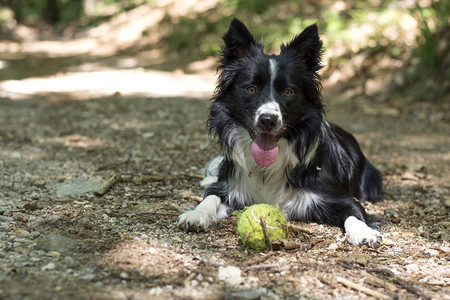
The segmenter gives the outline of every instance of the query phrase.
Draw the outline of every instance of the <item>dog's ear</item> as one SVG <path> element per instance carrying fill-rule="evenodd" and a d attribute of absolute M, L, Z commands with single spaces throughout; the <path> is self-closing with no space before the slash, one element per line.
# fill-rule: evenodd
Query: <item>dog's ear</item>
<path fill-rule="evenodd" d="M 225 45 L 222 52 L 224 58 L 231 60 L 242 56 L 252 49 L 253 49 L 255 45 L 260 45 L 242 22 L 236 18 L 231 22 L 228 32 L 223 36 L 223 38 Z"/>
<path fill-rule="evenodd" d="M 297 36 L 287 45 L 282 44 L 281 49 L 281 53 L 293 52 L 295 56 L 299 59 L 303 60 L 309 68 L 316 69 L 316 68 L 320 69 L 320 63 L 322 50 L 322 42 L 319 37 L 317 25 L 313 24 L 304 29 L 302 33 Z"/>

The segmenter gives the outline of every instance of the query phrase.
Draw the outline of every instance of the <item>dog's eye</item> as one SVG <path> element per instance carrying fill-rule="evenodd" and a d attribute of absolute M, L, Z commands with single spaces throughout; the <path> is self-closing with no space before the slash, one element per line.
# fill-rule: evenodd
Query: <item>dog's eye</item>
<path fill-rule="evenodd" d="M 248 93 L 251 94 L 255 94 L 257 91 L 256 87 L 252 86 L 249 86 L 247 89 Z"/>
<path fill-rule="evenodd" d="M 293 93 L 293 92 L 290 88 L 286 88 L 283 92 L 283 96 L 286 97 L 290 97 Z"/>

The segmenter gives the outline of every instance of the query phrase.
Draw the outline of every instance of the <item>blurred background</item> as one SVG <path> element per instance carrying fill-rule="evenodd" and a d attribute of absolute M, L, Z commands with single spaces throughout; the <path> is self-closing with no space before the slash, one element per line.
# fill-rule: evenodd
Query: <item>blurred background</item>
<path fill-rule="evenodd" d="M 14 98 L 46 91 L 53 92 L 85 91 L 87 96 L 119 93 L 124 94 L 138 93 L 154 96 L 169 96 L 210 97 L 214 88 L 216 60 L 222 43 L 220 38 L 234 16 L 244 21 L 257 38 L 263 39 L 268 53 L 276 53 L 281 42 L 288 41 L 301 32 L 306 25 L 317 23 L 326 49 L 322 73 L 326 87 L 341 94 L 348 100 L 380 104 L 381 108 L 363 105 L 367 113 L 379 113 L 397 115 L 409 107 L 408 113 L 421 114 L 423 108 L 431 106 L 438 109 L 431 119 L 448 121 L 448 110 L 450 79 L 450 30 L 449 23 L 450 1 L 422 0 L 319 1 L 233 0 L 75 0 L 0 0 L 0 97 Z M 143 85 L 136 72 L 142 80 L 160 83 L 153 86 Z"/>

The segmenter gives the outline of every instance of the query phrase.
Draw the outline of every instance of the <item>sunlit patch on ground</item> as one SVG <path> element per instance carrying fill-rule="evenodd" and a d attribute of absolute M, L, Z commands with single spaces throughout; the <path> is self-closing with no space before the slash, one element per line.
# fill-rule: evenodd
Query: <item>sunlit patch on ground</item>
<path fill-rule="evenodd" d="M 215 80 L 213 71 L 209 75 L 198 75 L 160 71 L 145 71 L 142 69 L 135 69 L 133 70 L 118 70 L 87 72 L 67 73 L 59 74 L 54 76 L 35 78 L 30 78 L 19 80 L 11 80 L 0 82 L 1 96 L 19 99 L 28 96 L 50 93 L 62 93 L 73 96 L 78 99 L 88 99 L 94 97 L 117 95 L 131 96 L 170 97 L 210 98 L 214 89 L 214 84 Z"/>

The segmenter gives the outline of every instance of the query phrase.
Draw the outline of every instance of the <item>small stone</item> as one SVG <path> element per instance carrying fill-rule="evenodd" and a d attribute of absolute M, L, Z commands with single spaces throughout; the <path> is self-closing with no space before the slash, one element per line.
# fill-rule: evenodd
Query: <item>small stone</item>
<path fill-rule="evenodd" d="M 450 197 L 446 197 L 444 203 L 444 204 L 446 207 L 450 207 Z"/>
<path fill-rule="evenodd" d="M 218 273 L 217 277 L 219 281 L 223 281 L 227 284 L 233 286 L 241 284 L 244 280 L 241 275 L 241 271 L 238 267 L 232 266 L 228 266 L 224 267 L 222 266 L 218 268 Z"/>
<path fill-rule="evenodd" d="M 13 218 L 9 216 L 3 215 L 0 215 L 0 222 L 6 222 L 4 223 L 12 222 L 14 219 Z M 4 215 L 5 213 L 6 213 L 5 211 Z"/>
<path fill-rule="evenodd" d="M 409 264 L 405 266 L 406 270 L 411 273 L 414 273 L 419 271 L 419 266 L 418 264 L 412 263 L 413 264 Z"/>
<path fill-rule="evenodd" d="M 365 254 L 358 253 L 354 253 L 354 254 L 349 255 L 348 260 L 351 262 L 356 263 L 360 265 L 365 266 L 368 264 L 370 258 L 371 257 Z"/>
<path fill-rule="evenodd" d="M 439 251 L 434 249 L 426 249 L 424 252 L 424 253 L 429 255 L 432 256 L 437 256 L 439 255 Z"/>
<path fill-rule="evenodd" d="M 142 134 L 142 137 L 145 139 L 149 139 L 155 136 L 155 133 L 153 132 L 146 132 Z"/>
<path fill-rule="evenodd" d="M 42 267 L 42 271 L 51 270 L 55 269 L 55 265 L 54 263 L 50 263 Z"/>
<path fill-rule="evenodd" d="M 66 253 L 71 252 L 78 246 L 78 242 L 72 239 L 62 235 L 50 234 L 50 235 L 42 237 L 37 241 L 36 249 L 37 249 L 49 252 L 52 251 L 56 251 L 60 253 Z"/>
<path fill-rule="evenodd" d="M 58 258 L 59 259 L 61 255 L 62 254 L 56 251 L 49 251 L 47 254 L 47 256 L 55 258 Z"/>
<path fill-rule="evenodd" d="M 200 284 L 199 283 L 198 281 L 194 279 L 194 280 L 191 281 L 190 284 L 191 287 L 196 287 Z"/>
<path fill-rule="evenodd" d="M 30 236 L 30 232 L 29 232 L 26 230 L 18 228 L 18 229 L 15 230 L 14 233 L 17 237 L 26 237 Z"/>
<path fill-rule="evenodd" d="M 34 210 L 38 210 L 39 208 L 37 201 L 31 201 L 33 202 L 29 202 L 25 204 L 24 204 L 23 208 L 27 210 L 34 211 Z"/>
<path fill-rule="evenodd" d="M 45 186 L 46 185 L 46 181 L 44 180 L 35 180 L 37 181 L 33 181 L 33 184 L 38 187 L 42 187 L 41 188 Z"/>
<path fill-rule="evenodd" d="M 152 296 L 157 296 L 161 295 L 163 291 L 161 287 L 157 286 L 158 287 L 155 287 L 149 290 L 149 295 Z"/>
<path fill-rule="evenodd" d="M 327 249 L 330 250 L 334 250 L 338 248 L 338 244 L 337 243 L 333 243 L 329 245 Z"/>
<path fill-rule="evenodd" d="M 95 274 L 91 273 L 85 275 L 84 274 L 81 278 L 86 281 L 91 281 L 95 278 Z"/>
<path fill-rule="evenodd" d="M 252 289 L 248 290 L 243 290 L 233 291 L 228 294 L 226 298 L 227 299 L 235 299 L 250 300 L 254 300 L 261 299 L 261 295 L 262 297 L 265 292 L 265 289 Z"/>
<path fill-rule="evenodd" d="M 39 198 L 39 194 L 35 191 L 33 191 L 30 195 L 29 197 L 34 200 L 35 200 Z M 34 202 L 36 201 L 32 201 Z"/>
<path fill-rule="evenodd" d="M 64 256 L 64 262 L 68 267 L 72 267 L 76 264 L 75 263 L 74 259 L 70 256 L 66 256 L 65 258 Z"/>
<path fill-rule="evenodd" d="M 125 272 L 121 272 L 119 275 L 120 278 L 125 279 L 129 279 L 129 275 Z"/>
<path fill-rule="evenodd" d="M 61 183 L 56 186 L 56 193 L 58 197 L 73 196 L 85 196 L 90 193 L 93 193 L 98 190 L 102 187 L 103 183 L 102 181 L 96 178 L 87 178 L 83 179 L 75 179 L 71 180 Z"/>
<path fill-rule="evenodd" d="M 32 231 L 30 234 L 30 235 L 32 238 L 36 238 L 40 236 L 42 234 L 38 231 Z"/>
<path fill-rule="evenodd" d="M 403 180 L 418 181 L 419 179 L 413 172 L 407 171 L 406 172 L 402 174 L 401 179 Z"/>

